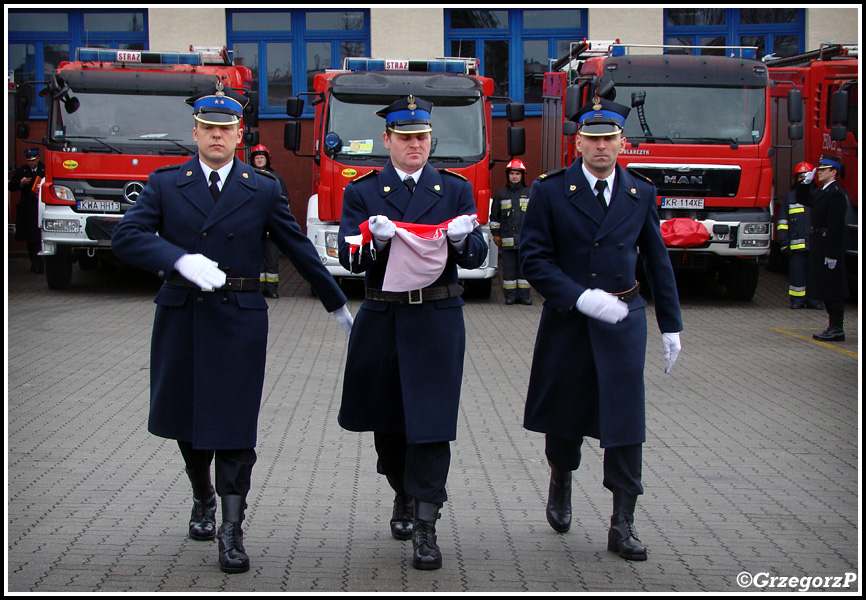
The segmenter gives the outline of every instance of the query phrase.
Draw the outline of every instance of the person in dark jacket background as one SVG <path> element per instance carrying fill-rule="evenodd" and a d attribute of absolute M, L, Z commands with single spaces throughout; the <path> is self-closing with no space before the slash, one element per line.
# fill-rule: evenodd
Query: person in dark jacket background
<path fill-rule="evenodd" d="M 521 275 L 518 259 L 518 252 L 520 241 L 520 231 L 529 199 L 530 190 L 525 184 L 526 166 L 520 159 L 513 159 L 506 165 L 507 185 L 494 196 L 489 223 L 492 237 L 501 250 L 500 265 L 502 272 L 505 303 L 511 305 L 516 303 L 531 305 L 530 285 Z"/>
<path fill-rule="evenodd" d="M 20 196 L 17 205 L 15 239 L 26 243 L 29 259 L 31 264 L 30 269 L 33 273 L 42 274 L 44 267 L 44 260 L 37 254 L 41 249 L 41 229 L 38 220 L 38 192 L 32 188 L 45 177 L 45 164 L 39 160 L 39 148 L 30 148 L 25 151 L 25 164 L 17 167 L 9 181 L 8 187 L 9 191 L 20 191 Z"/>
<path fill-rule="evenodd" d="M 842 165 L 839 156 L 822 155 L 815 171 L 811 172 L 797 188 L 797 198 L 801 204 L 811 207 L 811 229 L 809 263 L 807 286 L 810 296 L 823 301 L 829 318 L 829 324 L 824 332 L 813 334 L 813 338 L 822 341 L 840 342 L 845 340 L 844 327 L 844 304 L 849 295 L 845 257 L 847 237 L 846 216 L 850 206 L 847 194 L 836 180 Z M 814 180 L 818 184 L 814 190 L 809 184 Z"/>
<path fill-rule="evenodd" d="M 814 299 L 809 295 L 807 287 L 807 276 L 809 249 L 809 238 L 811 230 L 810 208 L 797 201 L 797 185 L 815 168 L 810 162 L 800 162 L 794 169 L 795 178 L 794 185 L 782 200 L 777 225 L 778 238 L 782 252 L 788 256 L 789 276 L 789 284 L 788 293 L 792 309 L 812 308 L 818 310 L 822 309 L 821 301 Z"/>
<path fill-rule="evenodd" d="M 352 323 L 345 297 L 292 216 L 276 177 L 240 162 L 234 153 L 242 138 L 240 119 L 246 98 L 223 87 L 186 100 L 194 106 L 195 126 L 192 133 L 199 153 L 184 164 L 161 168 L 152 173 L 136 204 L 127 211 L 113 232 L 112 249 L 120 259 L 157 274 L 166 280 L 155 299 L 156 307 L 151 346 L 151 399 L 148 428 L 153 435 L 177 440 L 193 490 L 193 505 L 188 534 L 194 540 L 219 540 L 219 568 L 228 574 L 249 571 L 250 561 L 243 544 L 242 522 L 256 457 L 257 423 L 264 379 L 268 336 L 268 305 L 259 290 L 259 274 L 262 263 L 262 240 L 266 230 L 348 334 Z M 222 524 L 216 531 L 216 494 L 221 498 Z M 211 483 L 210 468 L 215 461 L 216 491 Z"/>
<path fill-rule="evenodd" d="M 279 278 L 279 249 L 267 233 L 264 242 L 264 257 L 261 277 L 261 289 L 264 296 L 272 298 L 278 298 Z M 262 144 L 258 144 L 251 152 L 251 160 L 254 167 L 267 171 L 276 177 L 280 183 L 282 194 L 288 199 L 287 188 L 284 179 L 272 167 L 268 148 Z"/>

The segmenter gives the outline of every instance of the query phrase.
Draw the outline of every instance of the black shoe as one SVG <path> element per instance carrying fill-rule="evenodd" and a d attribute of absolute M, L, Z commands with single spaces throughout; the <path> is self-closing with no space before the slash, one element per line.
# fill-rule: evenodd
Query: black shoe
<path fill-rule="evenodd" d="M 402 495 L 395 495 L 392 517 L 390 521 L 391 534 L 394 539 L 401 540 L 412 540 L 414 503 L 412 498 L 404 494 Z"/>
<path fill-rule="evenodd" d="M 803 301 L 800 301 L 796 302 L 792 302 L 791 305 L 791 309 L 803 309 L 806 307 L 806 303 Z"/>
<path fill-rule="evenodd" d="M 551 473 L 549 489 L 549 496 L 546 511 L 547 520 L 553 529 L 562 534 L 570 530 L 572 519 L 571 494 L 572 488 L 572 480 L 571 471 L 560 471 L 551 467 Z"/>
<path fill-rule="evenodd" d="M 412 537 L 413 541 L 413 568 L 420 570 L 435 570 L 442 568 L 442 555 L 437 543 L 435 524 L 439 516 L 439 505 L 434 503 L 416 501 L 415 505 Z"/>
<path fill-rule="evenodd" d="M 226 495 L 221 498 L 223 518 L 223 522 L 218 531 L 216 536 L 219 542 L 219 557 L 220 569 L 227 573 L 241 573 L 250 570 L 250 561 L 243 544 L 243 532 L 241 525 L 244 517 L 245 499 L 242 495 Z"/>
<path fill-rule="evenodd" d="M 265 297 L 272 298 L 277 298 L 279 297 L 276 286 L 272 284 L 269 284 L 262 287 L 262 293 Z"/>
<path fill-rule="evenodd" d="M 634 512 L 637 496 L 627 494 L 621 490 L 614 489 L 614 513 L 611 518 L 611 524 L 608 537 L 608 550 L 619 554 L 619 556 L 627 560 L 642 561 L 647 560 L 647 549 L 641 542 L 634 527 Z"/>
<path fill-rule="evenodd" d="M 215 492 L 210 498 L 203 501 L 193 497 L 193 506 L 189 524 L 189 537 L 194 540 L 201 541 L 210 541 L 215 539 L 216 535 L 216 522 L 215 517 L 217 505 Z"/>
<path fill-rule="evenodd" d="M 196 471 L 189 468 L 185 469 L 191 483 L 193 494 L 193 506 L 189 522 L 189 538 L 199 541 L 209 541 L 216 538 L 216 510 L 217 506 L 216 495 L 211 482 L 210 467 Z"/>
<path fill-rule="evenodd" d="M 520 298 L 519 300 L 518 298 L 518 303 L 522 305 L 532 305 L 532 301 L 531 298 Z"/>
<path fill-rule="evenodd" d="M 823 310 L 823 305 L 821 301 L 811 302 L 807 301 L 806 306 L 806 308 L 814 310 Z"/>
<path fill-rule="evenodd" d="M 841 342 L 845 341 L 845 337 L 844 330 L 838 327 L 830 326 L 823 332 L 819 334 L 813 334 L 813 339 L 826 342 L 836 341 Z"/>
<path fill-rule="evenodd" d="M 506 297 L 505 302 L 506 305 L 512 305 L 516 304 L 516 299 L 513 297 Z"/>

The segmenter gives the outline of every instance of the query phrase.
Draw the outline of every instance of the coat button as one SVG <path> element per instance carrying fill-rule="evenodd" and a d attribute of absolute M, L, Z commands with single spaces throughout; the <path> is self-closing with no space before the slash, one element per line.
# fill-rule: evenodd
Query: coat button
<path fill-rule="evenodd" d="M 592 273 L 590 276 L 590 279 L 594 280 L 597 279 L 598 275 L 596 273 Z"/>
<path fill-rule="evenodd" d="M 624 248 L 624 244 L 623 243 L 619 243 L 617 247 L 617 248 L 621 250 L 622 249 Z"/>
<path fill-rule="evenodd" d="M 234 234 L 228 234 L 228 236 L 227 236 L 229 240 L 231 240 L 235 238 Z"/>
<path fill-rule="evenodd" d="M 201 303 L 203 302 L 203 297 L 201 296 L 199 296 L 196 298 L 196 302 Z"/>
<path fill-rule="evenodd" d="M 206 238 L 207 236 L 207 232 L 202 232 L 201 236 L 202 238 Z"/>
<path fill-rule="evenodd" d="M 593 245 L 593 249 L 595 249 L 599 248 L 600 244 L 597 242 L 596 241 Z"/>
<path fill-rule="evenodd" d="M 228 303 L 228 298 L 225 296 L 223 296 L 222 300 L 221 298 L 221 303 L 224 304 Z"/>
<path fill-rule="evenodd" d="M 616 275 L 616 280 L 621 280 L 623 277 L 623 275 L 619 274 L 620 275 Z"/>

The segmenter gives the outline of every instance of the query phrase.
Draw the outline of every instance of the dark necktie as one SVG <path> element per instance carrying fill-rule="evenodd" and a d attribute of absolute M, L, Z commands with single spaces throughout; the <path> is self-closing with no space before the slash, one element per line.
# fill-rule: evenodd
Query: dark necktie
<path fill-rule="evenodd" d="M 597 192 L 596 197 L 598 201 L 604 212 L 606 212 L 608 208 L 608 205 L 604 197 L 604 192 L 607 186 L 607 182 L 601 179 L 596 182 L 595 187 Z"/>
<path fill-rule="evenodd" d="M 411 194 L 413 193 L 416 186 L 416 183 L 414 179 L 411 175 L 407 175 L 403 182 Z"/>
<path fill-rule="evenodd" d="M 221 192 L 218 186 L 218 182 L 220 181 L 220 176 L 216 171 L 212 171 L 209 177 L 210 183 L 209 188 L 215 202 L 219 200 Z"/>

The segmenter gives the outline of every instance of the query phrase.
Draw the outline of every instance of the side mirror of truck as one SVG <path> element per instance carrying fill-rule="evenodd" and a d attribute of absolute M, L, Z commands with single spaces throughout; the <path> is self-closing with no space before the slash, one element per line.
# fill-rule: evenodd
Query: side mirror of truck
<path fill-rule="evenodd" d="M 251 148 L 259 144 L 259 138 L 260 136 L 259 131 L 250 129 L 244 130 L 243 139 L 244 145 Z"/>
<path fill-rule="evenodd" d="M 569 119 L 577 113 L 581 109 L 580 91 L 580 87 L 573 85 L 566 88 L 565 98 L 563 108 L 563 114 L 567 120 Z"/>
<path fill-rule="evenodd" d="M 16 134 L 19 139 L 28 139 L 30 135 L 30 123 L 21 122 L 17 124 Z"/>
<path fill-rule="evenodd" d="M 509 122 L 513 123 L 523 121 L 525 117 L 525 108 L 523 103 L 510 103 L 506 105 L 506 116 Z"/>
<path fill-rule="evenodd" d="M 301 137 L 301 125 L 300 121 L 290 121 L 285 123 L 284 128 L 284 146 L 288 151 L 296 152 L 300 149 Z"/>
<path fill-rule="evenodd" d="M 795 123 L 788 126 L 788 138 L 793 141 L 794 140 L 802 140 L 804 137 L 804 127 L 802 123 Z"/>
<path fill-rule="evenodd" d="M 566 136 L 575 136 L 578 132 L 578 127 L 576 122 L 570 120 L 563 122 L 562 133 Z"/>
<path fill-rule="evenodd" d="M 246 94 L 249 100 L 243 110 L 243 119 L 245 127 L 254 127 L 258 126 L 258 100 L 256 92 L 247 92 Z"/>
<path fill-rule="evenodd" d="M 849 102 L 849 94 L 847 90 L 838 90 L 832 94 L 832 109 L 831 116 L 833 124 L 843 125 L 847 127 L 848 122 Z"/>
<path fill-rule="evenodd" d="M 800 123 L 803 119 L 803 104 L 801 90 L 793 89 L 788 92 L 787 99 L 787 105 L 788 121 L 791 123 Z"/>
<path fill-rule="evenodd" d="M 286 104 L 286 111 L 288 116 L 294 118 L 299 118 L 303 114 L 304 106 L 304 99 L 299 97 L 292 97 L 287 99 Z"/>
<path fill-rule="evenodd" d="M 521 155 L 525 153 L 525 129 L 522 127 L 517 127 L 513 126 L 508 128 L 507 145 L 507 151 L 510 157 L 511 156 Z"/>

